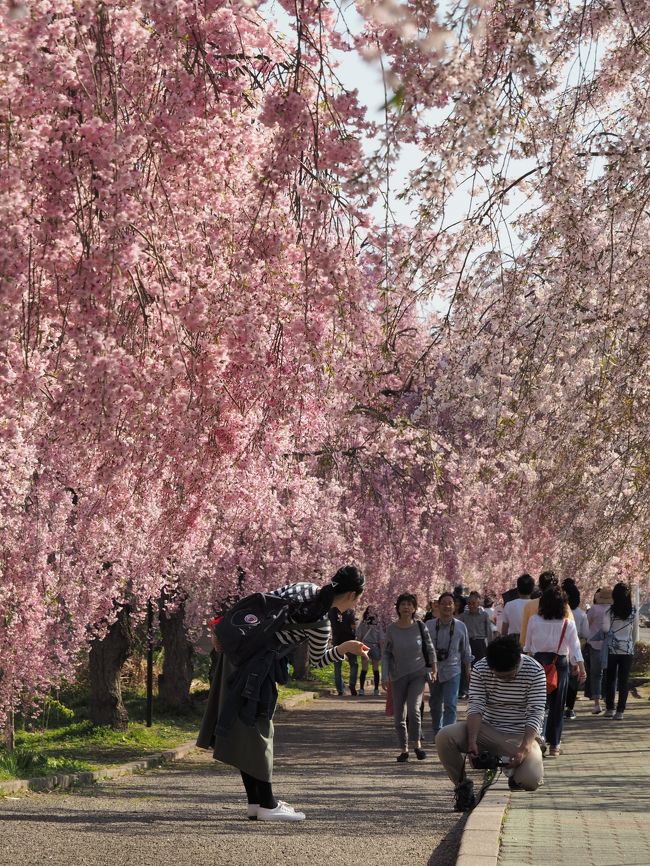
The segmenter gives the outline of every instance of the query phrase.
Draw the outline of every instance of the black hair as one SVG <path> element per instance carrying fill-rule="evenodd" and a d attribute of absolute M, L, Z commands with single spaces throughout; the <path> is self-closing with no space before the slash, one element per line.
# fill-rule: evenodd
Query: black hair
<path fill-rule="evenodd" d="M 543 592 L 539 602 L 539 615 L 546 620 L 559 620 L 565 618 L 567 599 L 565 593 L 557 586 L 551 586 Z"/>
<path fill-rule="evenodd" d="M 611 606 L 611 610 L 614 616 L 618 619 L 624 620 L 630 617 L 633 608 L 630 588 L 627 584 L 620 582 L 614 586 L 612 593 L 613 602 Z"/>
<path fill-rule="evenodd" d="M 477 591 L 471 591 L 468 596 L 468 599 L 472 597 L 478 597 L 480 600 L 481 596 L 480 593 Z"/>
<path fill-rule="evenodd" d="M 571 610 L 574 610 L 579 607 L 581 599 L 581 594 L 575 582 L 572 578 L 566 578 L 562 583 L 562 589 L 565 593 Z"/>
<path fill-rule="evenodd" d="M 535 582 L 533 577 L 529 573 L 524 573 L 517 578 L 516 584 L 518 593 L 523 596 L 530 596 L 535 587 Z"/>
<path fill-rule="evenodd" d="M 373 623 L 377 622 L 377 615 L 371 605 L 368 605 L 365 610 L 362 617 L 362 621 L 368 623 Z"/>
<path fill-rule="evenodd" d="M 398 615 L 399 615 L 399 607 L 402 602 L 411 602 L 415 609 L 412 615 L 413 619 L 415 617 L 415 613 L 417 610 L 417 597 L 412 593 L 407 592 L 399 595 L 395 603 L 395 608 Z"/>
<path fill-rule="evenodd" d="M 308 623 L 315 623 L 326 617 L 333 604 L 334 598 L 339 595 L 353 591 L 358 598 L 362 593 L 365 586 L 365 578 L 360 569 L 352 565 L 348 565 L 339 569 L 328 583 L 321 588 L 311 600 L 292 605 L 290 615 L 293 622 Z"/>
<path fill-rule="evenodd" d="M 556 574 L 551 570 L 540 573 L 538 580 L 538 586 L 542 593 L 550 587 L 560 585 Z"/>
<path fill-rule="evenodd" d="M 521 658 L 521 647 L 518 639 L 513 635 L 507 635 L 505 636 L 499 636 L 489 643 L 486 650 L 486 657 L 487 663 L 490 669 L 497 672 L 504 672 L 512 671 L 518 664 Z"/>
<path fill-rule="evenodd" d="M 441 594 L 438 599 L 438 603 L 439 603 L 443 600 L 442 599 L 446 597 L 450 597 L 455 602 L 457 597 L 452 594 L 454 593 L 447 591 L 446 591 L 442 593 Z"/>
<path fill-rule="evenodd" d="M 488 608 L 492 608 L 494 601 L 491 597 L 486 595 L 483 602 L 484 607 Z"/>

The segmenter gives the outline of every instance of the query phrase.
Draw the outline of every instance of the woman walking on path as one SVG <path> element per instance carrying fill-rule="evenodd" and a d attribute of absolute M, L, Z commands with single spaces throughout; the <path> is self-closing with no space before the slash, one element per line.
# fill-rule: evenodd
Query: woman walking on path
<path fill-rule="evenodd" d="M 613 601 L 611 590 L 604 588 L 599 588 L 594 595 L 594 603 L 587 613 L 589 629 L 586 648 L 588 653 L 589 680 L 585 689 L 585 696 L 593 700 L 592 714 L 598 714 L 602 713 L 601 702 L 601 697 L 603 686 L 602 643 L 603 634 L 602 629 L 604 615 Z"/>
<path fill-rule="evenodd" d="M 390 678 L 392 691 L 395 728 L 401 751 L 396 760 L 401 763 L 409 760 L 409 741 L 413 744 L 417 759 L 422 760 L 427 756 L 421 747 L 421 699 L 428 676 L 435 678 L 437 670 L 435 650 L 428 631 L 424 624 L 414 619 L 417 608 L 417 599 L 413 594 L 403 593 L 397 598 L 396 607 L 398 621 L 390 624 L 387 630 L 382 665 L 382 686 L 386 689 Z M 406 718 L 408 713 L 408 733 Z"/>
<path fill-rule="evenodd" d="M 372 607 L 368 606 L 357 629 L 357 638 L 369 647 L 367 657 L 362 656 L 359 694 L 365 695 L 365 682 L 370 661 L 373 670 L 374 688 L 374 695 L 379 695 L 380 674 L 379 667 L 382 654 L 382 649 L 385 633 L 377 614 Z"/>
<path fill-rule="evenodd" d="M 584 657 L 586 652 L 586 641 L 589 631 L 588 621 L 586 612 L 580 608 L 581 594 L 573 578 L 566 578 L 562 584 L 562 589 L 566 594 L 569 606 L 573 614 L 581 649 Z M 569 679 L 566 702 L 565 719 L 570 720 L 577 718 L 574 709 L 577 697 L 579 684 L 577 675 L 572 672 Z"/>
<path fill-rule="evenodd" d="M 632 665 L 634 649 L 634 629 L 637 612 L 632 603 L 630 589 L 625 583 L 617 583 L 612 592 L 613 603 L 603 616 L 602 628 L 607 644 L 607 658 L 605 695 L 606 707 L 605 718 L 623 719 L 629 691 L 629 677 Z M 615 695 L 618 682 L 618 701 L 614 712 Z"/>
<path fill-rule="evenodd" d="M 273 759 L 273 716 L 277 695 L 276 678 L 281 661 L 277 651 L 308 641 L 310 665 L 322 668 L 336 660 L 341 661 L 347 652 L 363 656 L 367 648 L 359 641 L 350 640 L 341 645 L 328 648 L 331 631 L 327 612 L 333 607 L 342 612 L 353 607 L 364 589 L 364 576 L 355 566 L 346 566 L 338 570 L 331 581 L 321 588 L 311 583 L 294 583 L 269 593 L 287 601 L 289 608 L 287 623 L 275 634 L 271 645 L 262 649 L 253 660 L 263 654 L 265 662 L 270 662 L 270 670 L 258 678 L 258 694 L 266 697 L 257 704 L 257 715 L 241 718 L 247 707 L 241 703 L 244 690 L 255 685 L 249 673 L 245 684 L 237 683 L 242 672 L 220 648 L 216 637 L 217 661 L 206 710 L 197 741 L 199 748 L 212 748 L 215 758 L 240 770 L 248 801 L 248 817 L 253 820 L 284 821 L 303 821 L 305 815 L 274 796 L 272 785 Z"/>
<path fill-rule="evenodd" d="M 527 625 L 525 651 L 532 655 L 542 666 L 555 661 L 558 677 L 557 688 L 547 695 L 547 713 L 545 737 L 549 745 L 549 755 L 559 756 L 569 675 L 569 661 L 577 666 L 579 682 L 584 682 L 586 675 L 575 622 L 567 618 L 569 612 L 565 594 L 556 586 L 552 586 L 543 593 L 539 601 L 539 612 L 531 617 Z"/>

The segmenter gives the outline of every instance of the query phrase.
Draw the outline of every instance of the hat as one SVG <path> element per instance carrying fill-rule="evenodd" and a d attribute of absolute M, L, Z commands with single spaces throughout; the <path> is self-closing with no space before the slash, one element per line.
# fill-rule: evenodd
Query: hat
<path fill-rule="evenodd" d="M 613 603 L 613 599 L 612 592 L 611 588 L 605 587 L 600 589 L 596 592 L 595 599 L 595 603 L 602 604 L 607 604 L 611 605 Z"/>

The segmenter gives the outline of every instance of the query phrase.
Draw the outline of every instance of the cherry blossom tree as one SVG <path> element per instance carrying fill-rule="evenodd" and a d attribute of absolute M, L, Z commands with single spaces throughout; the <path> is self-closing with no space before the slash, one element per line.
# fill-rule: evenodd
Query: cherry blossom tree
<path fill-rule="evenodd" d="M 550 565 L 584 579 L 645 575 L 648 552 L 646 283 L 648 15 L 641 0 L 622 3 L 473 0 L 360 3 L 363 28 L 355 36 L 325 2 L 282 3 L 283 35 L 266 6 L 240 2 L 15 2 L 0 20 L 0 100 L 3 134 L 0 208 L 5 237 L 0 258 L 2 533 L 0 561 L 0 717 L 37 697 L 62 676 L 72 676 L 81 653 L 110 631 L 124 605 L 141 617 L 147 599 L 181 598 L 191 634 L 229 596 L 301 578 L 320 579 L 351 558 L 370 574 L 368 598 L 387 609 L 394 594 L 407 587 L 424 596 L 461 581 L 501 590 L 517 572 Z M 368 121 L 356 95 L 337 80 L 335 51 L 382 58 L 388 93 L 383 129 Z M 417 145 L 423 157 L 405 192 L 419 214 L 413 226 L 378 224 L 370 210 L 405 144 Z"/>

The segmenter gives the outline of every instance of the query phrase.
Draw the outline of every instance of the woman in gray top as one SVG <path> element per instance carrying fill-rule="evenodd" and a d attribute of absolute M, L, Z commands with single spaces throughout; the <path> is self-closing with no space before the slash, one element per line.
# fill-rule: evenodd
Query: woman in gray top
<path fill-rule="evenodd" d="M 428 631 L 420 621 L 416 621 L 417 599 L 412 593 L 403 593 L 397 598 L 396 605 L 398 620 L 389 626 L 386 633 L 382 666 L 382 686 L 386 689 L 390 680 L 392 690 L 395 727 L 401 751 L 397 758 L 398 763 L 409 759 L 409 739 L 413 746 L 418 761 L 424 759 L 426 754 L 421 747 L 421 715 L 420 710 L 424 688 L 429 676 L 436 676 L 437 668 L 435 651 Z"/>

